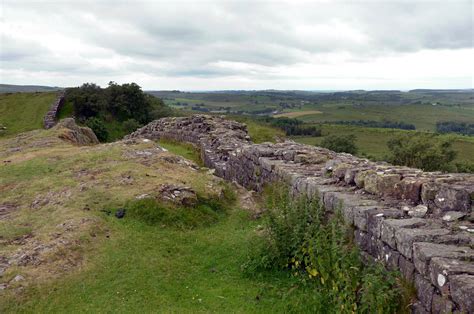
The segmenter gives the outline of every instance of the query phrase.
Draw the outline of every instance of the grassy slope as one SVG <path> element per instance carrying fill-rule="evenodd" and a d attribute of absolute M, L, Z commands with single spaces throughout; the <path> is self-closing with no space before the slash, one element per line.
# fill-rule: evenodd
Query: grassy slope
<path fill-rule="evenodd" d="M 247 212 L 234 208 L 213 225 L 188 230 L 148 225 L 126 218 L 119 220 L 100 211 L 106 208 L 116 208 L 144 193 L 154 194 L 161 183 L 187 184 L 204 195 L 215 192 L 216 180 L 206 170 L 200 171 L 192 170 L 185 165 L 172 164 L 159 158 L 171 153 L 161 153 L 150 156 L 134 152 L 154 150 L 153 142 L 132 144 L 113 143 L 89 147 L 76 147 L 57 139 L 58 130 L 53 129 L 25 133 L 18 138 L 0 141 L 0 159 L 12 161 L 0 167 L 0 180 L 1 202 L 18 205 L 18 209 L 5 220 L 0 220 L 1 239 L 0 254 L 8 256 L 17 250 L 29 246 L 36 247 L 40 243 L 46 244 L 61 240 L 59 247 L 53 246 L 39 266 L 10 267 L 0 279 L 0 283 L 8 281 L 19 273 L 26 278 L 0 294 L 0 307 L 2 313 L 117 312 L 248 312 L 283 312 L 292 309 L 302 309 L 311 292 L 293 287 L 293 280 L 282 273 L 273 273 L 256 278 L 249 278 L 242 273 L 240 267 L 246 256 L 249 240 L 258 222 L 249 220 Z M 167 142 L 167 149 L 191 156 L 196 155 L 186 147 Z M 38 199 L 50 199 L 38 207 L 31 207 Z M 23 151 L 14 153 L 9 149 L 20 146 Z M 14 289 L 22 286 L 24 291 L 15 295 Z M 24 245 L 14 242 L 27 236 Z M 64 223 L 75 228 L 63 230 Z"/>
<path fill-rule="evenodd" d="M 383 159 L 389 152 L 386 144 L 389 139 L 398 134 L 407 132 L 414 134 L 417 132 L 389 129 L 367 128 L 351 126 L 337 125 L 322 125 L 323 137 L 294 137 L 293 139 L 298 142 L 311 145 L 319 145 L 325 136 L 330 134 L 345 135 L 353 134 L 357 137 L 356 144 L 360 153 L 373 156 L 378 159 Z M 474 150 L 474 137 L 461 136 L 452 134 L 454 135 L 442 135 L 441 138 L 449 138 L 453 140 L 453 147 L 458 153 L 456 160 L 457 161 L 473 162 Z"/>
<path fill-rule="evenodd" d="M 52 92 L 46 93 L 26 93 L 4 94 L 0 94 L 0 124 L 8 128 L 4 133 L 0 132 L 0 137 L 5 136 L 10 136 L 18 133 L 32 130 L 42 128 L 43 117 L 46 113 L 56 98 L 56 93 Z"/>

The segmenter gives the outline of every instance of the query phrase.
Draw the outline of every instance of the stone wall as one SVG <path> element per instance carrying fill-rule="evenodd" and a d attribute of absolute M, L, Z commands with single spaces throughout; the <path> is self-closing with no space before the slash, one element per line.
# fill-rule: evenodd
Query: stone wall
<path fill-rule="evenodd" d="M 164 138 L 193 143 L 200 149 L 204 163 L 215 170 L 217 175 L 255 190 L 261 190 L 264 184 L 274 181 L 281 180 L 288 183 L 294 192 L 319 197 L 328 211 L 341 209 L 347 222 L 353 225 L 355 238 L 366 260 L 377 260 L 385 264 L 387 268 L 399 270 L 403 276 L 414 283 L 417 289 L 418 301 L 412 307 L 415 313 L 474 312 L 474 227 L 473 218 L 474 176 L 466 174 L 444 174 L 436 172 L 424 172 L 418 169 L 394 166 L 381 162 L 373 162 L 346 154 L 336 153 L 323 148 L 300 144 L 293 142 L 253 144 L 248 136 L 245 125 L 213 116 L 199 115 L 185 118 L 166 118 L 155 121 L 131 134 L 128 138 L 142 137 L 150 139 Z"/>
<path fill-rule="evenodd" d="M 57 121 L 57 116 L 59 111 L 64 103 L 65 98 L 65 94 L 62 90 L 58 95 L 56 99 L 44 117 L 43 125 L 45 129 L 49 129 L 56 125 Z"/>

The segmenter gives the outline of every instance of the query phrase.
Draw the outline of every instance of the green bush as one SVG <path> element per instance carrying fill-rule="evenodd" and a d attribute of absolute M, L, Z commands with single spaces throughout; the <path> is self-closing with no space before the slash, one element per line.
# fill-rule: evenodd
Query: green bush
<path fill-rule="evenodd" d="M 422 134 L 418 135 L 408 134 L 403 134 L 389 140 L 387 144 L 391 155 L 388 158 L 389 162 L 398 165 L 402 165 L 422 169 L 426 171 L 435 171 L 439 170 L 444 171 L 452 171 L 454 166 L 450 163 L 456 158 L 456 153 L 452 148 L 452 142 L 445 140 L 440 140 L 436 134 Z"/>
<path fill-rule="evenodd" d="M 134 132 L 136 130 L 141 126 L 139 122 L 132 118 L 123 122 L 123 128 L 125 132 L 130 133 Z"/>
<path fill-rule="evenodd" d="M 327 148 L 336 152 L 343 152 L 353 154 L 357 154 L 357 148 L 355 144 L 356 137 L 353 135 L 330 135 L 322 139 L 321 146 Z"/>
<path fill-rule="evenodd" d="M 396 278 L 394 274 L 383 269 L 381 265 L 364 266 L 359 256 L 359 251 L 352 243 L 349 234 L 350 228 L 346 226 L 340 213 L 327 213 L 319 203 L 317 199 L 310 199 L 302 197 L 293 198 L 286 189 L 279 187 L 273 187 L 267 194 L 267 211 L 263 230 L 264 236 L 258 237 L 253 244 L 248 260 L 243 266 L 247 274 L 253 276 L 257 273 L 267 270 L 277 270 L 286 271 L 299 280 L 302 285 L 308 286 L 314 290 L 315 300 L 311 301 L 312 312 L 347 313 L 352 312 L 375 313 L 392 313 L 398 310 L 399 304 L 400 290 L 396 285 Z"/>
<path fill-rule="evenodd" d="M 104 142 L 108 140 L 109 134 L 107 129 L 103 121 L 98 118 L 94 117 L 90 117 L 92 118 L 88 118 L 85 122 L 85 125 L 92 129 L 95 134 L 100 142 Z"/>

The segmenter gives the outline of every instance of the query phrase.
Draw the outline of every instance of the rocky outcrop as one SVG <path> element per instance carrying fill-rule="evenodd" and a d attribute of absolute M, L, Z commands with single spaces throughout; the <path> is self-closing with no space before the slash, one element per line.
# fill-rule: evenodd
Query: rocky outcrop
<path fill-rule="evenodd" d="M 61 139 L 77 145 L 91 145 L 98 144 L 99 142 L 94 132 L 90 128 L 86 127 L 81 127 L 76 124 L 73 118 L 67 118 L 62 120 L 58 123 L 56 127 L 59 131 L 59 138 Z"/>
<path fill-rule="evenodd" d="M 360 248 L 365 259 L 381 261 L 388 268 L 398 270 L 416 285 L 419 302 L 413 305 L 414 312 L 425 311 L 439 313 L 456 311 L 473 312 L 474 287 L 474 227 L 473 218 L 474 176 L 467 174 L 446 174 L 390 165 L 383 162 L 374 162 L 347 154 L 336 153 L 323 148 L 300 144 L 293 142 L 252 144 L 245 125 L 218 117 L 198 115 L 184 118 L 166 118 L 155 121 L 131 134 L 127 138 L 170 139 L 192 143 L 200 149 L 203 161 L 209 167 L 214 168 L 217 175 L 255 190 L 261 190 L 265 184 L 275 181 L 286 181 L 294 193 L 319 197 L 328 211 L 341 210 L 347 222 L 354 226 L 354 237 Z"/>
<path fill-rule="evenodd" d="M 56 125 L 57 121 L 57 116 L 59 111 L 63 105 L 65 100 L 65 96 L 64 91 L 61 91 L 58 95 L 55 101 L 51 106 L 44 118 L 43 125 L 45 129 L 49 129 Z"/>

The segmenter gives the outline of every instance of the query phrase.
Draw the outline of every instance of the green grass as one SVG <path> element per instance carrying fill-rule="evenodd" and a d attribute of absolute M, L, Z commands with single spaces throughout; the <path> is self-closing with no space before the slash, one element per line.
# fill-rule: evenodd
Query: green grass
<path fill-rule="evenodd" d="M 446 106 L 434 106 L 425 104 L 394 105 L 365 105 L 360 107 L 349 104 L 335 104 L 331 103 L 311 107 L 311 110 L 320 110 L 323 114 L 313 114 L 299 117 L 300 120 L 310 123 L 319 122 L 345 120 L 373 120 L 380 121 L 383 119 L 414 124 L 418 130 L 425 131 L 435 131 L 436 122 L 441 121 L 449 121 L 470 122 L 474 121 L 474 109 L 472 106 L 460 107 L 454 106 L 450 107 Z"/>
<path fill-rule="evenodd" d="M 249 221 L 246 213 L 238 210 L 233 210 L 228 217 L 209 227 L 184 231 L 152 226 L 125 218 L 121 220 L 106 216 L 107 223 L 114 234 L 100 250 L 90 257 L 89 263 L 93 266 L 86 271 L 70 276 L 46 286 L 35 286 L 27 290 L 21 298 L 10 298 L 0 301 L 5 313 L 38 313 L 91 312 L 101 313 L 108 312 L 171 312 L 175 313 L 224 312 L 237 312 L 282 313 L 290 310 L 301 311 L 305 309 L 305 299 L 311 297 L 311 291 L 293 286 L 294 281 L 285 274 L 277 272 L 254 278 L 242 275 L 241 266 L 246 257 L 249 238 L 258 222 Z"/>
<path fill-rule="evenodd" d="M 68 117 L 72 117 L 74 114 L 74 107 L 72 102 L 68 101 L 66 101 L 61 108 L 58 113 L 58 120 L 63 119 Z"/>
<path fill-rule="evenodd" d="M 387 146 L 387 141 L 398 134 L 406 133 L 415 134 L 417 131 L 409 131 L 390 129 L 368 128 L 352 126 L 322 124 L 322 137 L 293 137 L 294 140 L 301 143 L 311 145 L 320 145 L 325 136 L 330 134 L 341 135 L 350 135 L 352 134 L 356 136 L 356 145 L 359 151 L 357 154 L 371 156 L 381 161 L 389 152 Z M 440 138 L 445 139 L 451 139 L 453 142 L 453 147 L 458 153 L 455 161 L 462 162 L 473 162 L 474 150 L 474 137 L 463 136 L 459 135 L 441 135 Z"/>
<path fill-rule="evenodd" d="M 285 138 L 285 133 L 283 130 L 263 124 L 256 121 L 254 119 L 243 116 L 229 116 L 229 119 L 235 120 L 246 124 L 248 133 L 251 139 L 254 143 L 275 142 L 277 138 Z"/>
<path fill-rule="evenodd" d="M 203 164 L 202 160 L 200 156 L 200 153 L 196 147 L 191 144 L 179 142 L 171 140 L 166 139 L 162 139 L 158 141 L 159 145 L 174 154 L 179 155 L 185 158 L 193 161 L 197 164 L 202 166 Z"/>
<path fill-rule="evenodd" d="M 0 94 L 0 125 L 7 127 L 6 131 L 0 131 L 0 137 L 8 137 L 23 132 L 42 128 L 42 125 L 44 116 L 56 98 L 57 93 L 51 92 L 46 93 L 26 93 Z"/>

